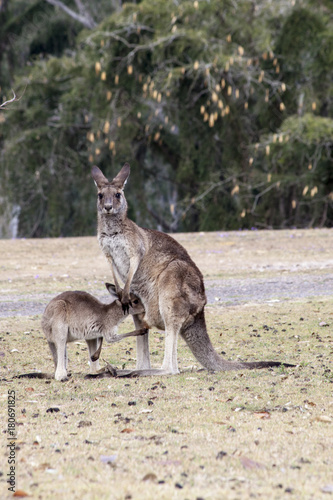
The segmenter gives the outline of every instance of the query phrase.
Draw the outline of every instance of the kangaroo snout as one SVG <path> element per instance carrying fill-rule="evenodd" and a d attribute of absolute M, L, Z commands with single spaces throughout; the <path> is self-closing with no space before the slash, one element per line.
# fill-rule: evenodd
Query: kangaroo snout
<path fill-rule="evenodd" d="M 113 207 L 112 204 L 104 204 L 103 211 L 106 213 L 111 213 Z"/>

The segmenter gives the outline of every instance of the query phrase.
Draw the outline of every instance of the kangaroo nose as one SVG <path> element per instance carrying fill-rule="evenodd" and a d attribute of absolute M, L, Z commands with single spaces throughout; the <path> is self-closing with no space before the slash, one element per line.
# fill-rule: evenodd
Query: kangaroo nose
<path fill-rule="evenodd" d="M 110 212 L 112 209 L 112 204 L 104 204 L 104 207 L 105 211 Z"/>

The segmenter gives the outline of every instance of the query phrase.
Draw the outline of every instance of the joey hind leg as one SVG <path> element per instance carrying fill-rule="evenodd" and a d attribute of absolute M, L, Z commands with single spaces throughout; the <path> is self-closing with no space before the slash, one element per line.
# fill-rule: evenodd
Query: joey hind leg
<path fill-rule="evenodd" d="M 103 341 L 103 337 L 98 337 L 100 338 L 86 340 L 86 342 L 88 346 L 89 353 L 89 357 L 90 373 L 96 373 L 100 368 L 99 362 L 99 358 L 102 346 Z"/>
<path fill-rule="evenodd" d="M 66 342 L 65 342 L 60 341 L 56 343 L 57 361 L 55 374 L 55 378 L 56 380 L 61 381 L 67 380 L 67 367 L 66 369 L 67 361 L 67 355 Z"/>
<path fill-rule="evenodd" d="M 53 360 L 54 361 L 55 371 L 57 368 L 57 353 L 56 346 L 53 342 L 49 341 L 48 342 L 48 343 L 50 350 L 52 354 Z"/>

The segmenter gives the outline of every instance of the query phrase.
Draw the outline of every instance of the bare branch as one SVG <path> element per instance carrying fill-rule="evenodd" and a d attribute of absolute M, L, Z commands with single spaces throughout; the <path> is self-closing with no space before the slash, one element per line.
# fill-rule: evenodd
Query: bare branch
<path fill-rule="evenodd" d="M 75 12 L 66 5 L 60 0 L 44 0 L 48 3 L 63 10 L 65 12 L 71 17 L 85 26 L 86 28 L 91 29 L 95 28 L 97 25 L 90 14 L 88 13 L 86 9 L 79 0 L 75 2 L 79 9 L 80 13 Z"/>
<path fill-rule="evenodd" d="M 15 92 L 13 91 L 15 90 L 12 90 L 13 94 L 14 95 L 12 99 L 6 101 L 0 105 L 0 108 L 5 108 L 6 105 L 15 101 L 19 100 L 16 96 Z"/>

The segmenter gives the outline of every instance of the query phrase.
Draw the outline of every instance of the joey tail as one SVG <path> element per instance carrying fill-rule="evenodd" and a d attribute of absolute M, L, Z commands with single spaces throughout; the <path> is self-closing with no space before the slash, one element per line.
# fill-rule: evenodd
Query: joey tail
<path fill-rule="evenodd" d="M 208 336 L 205 319 L 203 311 L 196 316 L 194 323 L 181 332 L 181 336 L 183 337 L 196 359 L 207 369 L 213 371 L 224 371 L 248 369 L 256 369 L 281 366 L 292 367 L 296 365 L 275 361 L 242 362 L 234 362 L 226 360 L 219 355 L 215 350 Z"/>

